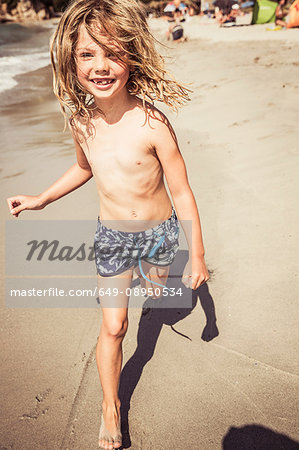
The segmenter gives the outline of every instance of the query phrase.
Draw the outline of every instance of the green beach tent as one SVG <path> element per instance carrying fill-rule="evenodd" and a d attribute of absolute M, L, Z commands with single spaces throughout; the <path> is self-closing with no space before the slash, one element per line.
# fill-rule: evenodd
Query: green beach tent
<path fill-rule="evenodd" d="M 252 24 L 258 24 L 271 23 L 275 22 L 275 11 L 278 4 L 278 3 L 268 0 L 257 0 L 255 4 L 253 9 Z"/>

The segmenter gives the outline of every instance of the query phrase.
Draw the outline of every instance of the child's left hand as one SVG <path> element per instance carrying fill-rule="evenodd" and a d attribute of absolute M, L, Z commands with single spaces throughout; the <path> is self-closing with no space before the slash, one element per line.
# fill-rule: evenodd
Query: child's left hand
<path fill-rule="evenodd" d="M 210 276 L 205 263 L 204 256 L 195 256 L 191 258 L 193 259 L 189 259 L 185 267 L 182 278 L 182 282 L 187 288 L 191 288 L 195 290 L 202 284 L 209 280 Z"/>

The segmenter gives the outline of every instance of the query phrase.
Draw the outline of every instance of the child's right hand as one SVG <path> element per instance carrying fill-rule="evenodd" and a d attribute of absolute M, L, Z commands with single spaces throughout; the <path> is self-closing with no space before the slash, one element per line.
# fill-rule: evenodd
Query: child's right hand
<path fill-rule="evenodd" d="M 12 215 L 16 217 L 24 210 L 39 210 L 44 208 L 45 206 L 40 197 L 40 196 L 17 195 L 13 197 L 7 198 L 7 201 L 9 209 Z"/>

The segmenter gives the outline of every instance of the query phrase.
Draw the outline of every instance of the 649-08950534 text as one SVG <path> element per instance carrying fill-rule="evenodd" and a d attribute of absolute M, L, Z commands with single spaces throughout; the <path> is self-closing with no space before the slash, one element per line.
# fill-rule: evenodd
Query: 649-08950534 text
<path fill-rule="evenodd" d="M 173 288 L 147 288 L 135 287 L 133 288 L 127 288 L 123 291 L 121 291 L 117 288 L 109 288 L 105 289 L 103 288 L 99 288 L 98 293 L 100 297 L 105 295 L 110 296 L 116 296 L 120 294 L 125 294 L 130 297 L 131 295 L 138 296 L 143 295 L 141 296 L 148 295 L 150 296 L 155 295 L 169 296 L 172 297 L 176 295 L 182 296 L 183 295 L 181 287 L 177 289 Z"/>

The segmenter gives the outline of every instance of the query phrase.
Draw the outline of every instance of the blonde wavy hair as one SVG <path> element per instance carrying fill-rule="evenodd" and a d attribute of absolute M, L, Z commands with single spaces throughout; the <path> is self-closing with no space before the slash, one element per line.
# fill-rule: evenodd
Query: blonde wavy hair
<path fill-rule="evenodd" d="M 146 98 L 152 101 L 162 101 L 171 109 L 175 111 L 187 101 L 190 100 L 188 93 L 193 91 L 178 82 L 166 71 L 164 59 L 155 48 L 155 39 L 149 29 L 143 10 L 135 0 L 76 0 L 71 2 L 62 15 L 51 43 L 51 61 L 54 75 L 53 84 L 54 92 L 60 103 L 63 114 L 67 119 L 67 109 L 70 113 L 70 124 L 78 114 L 88 125 L 92 116 L 93 97 L 79 83 L 76 72 L 76 48 L 80 25 L 84 25 L 91 38 L 105 50 L 116 56 L 130 67 L 130 74 L 126 85 L 128 92 L 141 98 L 145 107 Z M 125 55 L 115 53 L 115 47 L 110 48 L 99 40 L 99 33 L 107 33 L 112 43 L 116 42 Z"/>

